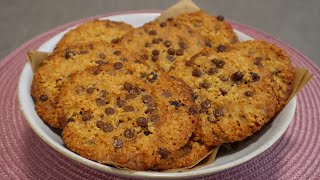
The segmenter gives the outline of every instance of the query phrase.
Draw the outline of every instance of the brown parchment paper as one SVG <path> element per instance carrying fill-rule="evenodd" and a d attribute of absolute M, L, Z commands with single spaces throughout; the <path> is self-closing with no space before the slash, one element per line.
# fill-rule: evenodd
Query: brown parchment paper
<path fill-rule="evenodd" d="M 201 9 L 191 0 L 181 0 L 162 12 L 161 15 L 155 20 L 160 22 L 165 20 L 171 17 L 175 17 L 181 14 L 195 12 Z M 175 169 L 166 170 L 160 172 L 182 172 L 189 171 L 211 164 L 215 161 L 217 153 L 218 153 L 219 147 L 216 147 L 211 150 L 202 158 L 194 164 L 188 167 Z M 289 102 L 307 83 L 312 77 L 312 74 L 308 70 L 304 68 L 296 67 L 295 70 L 295 75 L 293 92 L 287 102 Z M 29 60 L 31 64 L 33 72 L 35 72 L 42 62 L 50 53 L 45 52 L 33 51 L 29 51 L 28 54 Z M 113 162 L 99 162 L 101 163 L 115 166 L 117 168 L 131 171 L 135 171 L 130 169 L 125 168 L 120 165 Z M 232 150 L 232 146 L 229 143 L 221 145 L 230 150 Z"/>

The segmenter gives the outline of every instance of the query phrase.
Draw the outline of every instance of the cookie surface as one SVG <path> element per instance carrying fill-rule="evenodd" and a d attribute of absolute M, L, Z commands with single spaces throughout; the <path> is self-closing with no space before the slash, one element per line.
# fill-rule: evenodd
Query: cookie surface
<path fill-rule="evenodd" d="M 290 58 L 285 51 L 279 48 L 272 44 L 263 41 L 256 40 L 250 41 L 240 42 L 235 44 L 228 47 L 228 51 L 240 51 L 246 53 L 250 56 L 255 58 L 254 65 L 263 67 L 270 72 L 271 72 L 275 81 L 277 86 L 276 89 L 276 93 L 279 103 L 277 107 L 277 111 L 279 111 L 283 108 L 291 94 L 293 89 L 294 73 L 294 68 L 291 62 Z"/>
<path fill-rule="evenodd" d="M 89 21 L 82 24 L 66 33 L 56 46 L 55 50 L 63 50 L 67 48 L 76 44 L 89 43 L 91 43 L 99 41 L 105 41 L 111 44 L 112 40 L 116 41 L 119 37 L 120 38 L 129 31 L 135 28 L 132 27 L 132 26 L 123 22 L 119 22 L 107 20 L 100 20 L 96 19 L 96 20 Z"/>
<path fill-rule="evenodd" d="M 81 71 L 90 66 L 97 66 L 105 64 L 111 62 L 119 62 L 128 61 L 130 57 L 126 53 L 126 52 L 123 48 L 104 42 L 98 42 L 94 44 L 81 45 L 77 45 L 73 47 L 68 48 L 68 50 L 58 51 L 53 52 L 42 64 L 36 72 L 35 72 L 32 84 L 32 96 L 35 102 L 35 108 L 38 114 L 42 120 L 50 125 L 50 126 L 58 128 L 60 127 L 56 112 L 55 103 L 55 98 L 60 89 L 69 78 L 71 74 L 77 71 Z"/>
<path fill-rule="evenodd" d="M 201 141 L 209 146 L 215 146 L 230 142 L 239 141 L 251 135 L 258 130 L 273 117 L 277 103 L 275 93 L 273 88 L 274 84 L 271 74 L 267 71 L 260 67 L 253 65 L 254 59 L 238 52 L 218 53 L 211 49 L 206 49 L 192 58 L 188 62 L 177 64 L 170 74 L 176 77 L 182 78 L 194 91 L 194 97 L 198 105 L 198 109 L 190 109 L 194 113 L 199 113 L 201 122 L 195 132 L 195 139 Z"/>
<path fill-rule="evenodd" d="M 215 49 L 217 51 L 221 50 L 221 47 L 226 45 L 231 44 L 238 42 L 238 39 L 236 35 L 233 31 L 231 25 L 225 21 L 223 16 L 212 16 L 208 14 L 203 11 L 199 11 L 193 13 L 183 14 L 174 18 L 174 21 L 185 24 L 191 28 L 193 30 L 200 33 L 206 40 L 206 45 L 207 47 Z"/>
<path fill-rule="evenodd" d="M 154 169 L 154 166 L 161 160 L 165 160 L 173 152 L 177 151 L 186 145 L 195 127 L 197 120 L 197 116 L 193 114 L 189 114 L 189 108 L 194 106 L 191 89 L 183 82 L 169 76 L 162 74 L 156 74 L 146 69 L 139 64 L 133 64 L 134 69 L 127 63 L 120 69 L 115 69 L 113 65 L 101 66 L 99 74 L 93 74 L 90 69 L 79 73 L 73 76 L 73 78 L 61 91 L 58 102 L 58 110 L 62 119 L 66 120 L 66 126 L 63 130 L 63 139 L 67 147 L 84 157 L 103 163 L 110 164 L 115 163 L 123 167 L 138 170 Z"/>
<path fill-rule="evenodd" d="M 121 41 L 120 44 L 132 52 L 139 54 L 139 60 L 146 62 L 149 66 L 162 71 L 168 71 L 174 63 L 180 61 L 184 61 L 189 58 L 196 53 L 200 52 L 205 46 L 205 42 L 203 37 L 199 34 L 191 29 L 187 26 L 176 22 L 167 21 L 162 23 L 152 22 L 148 23 L 143 26 L 132 31 L 126 34 Z"/>

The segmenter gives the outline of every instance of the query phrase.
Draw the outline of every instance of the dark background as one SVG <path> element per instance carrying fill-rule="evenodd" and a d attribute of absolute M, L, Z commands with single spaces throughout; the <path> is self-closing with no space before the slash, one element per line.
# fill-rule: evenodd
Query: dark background
<path fill-rule="evenodd" d="M 20 45 L 34 36 L 51 29 L 59 25 L 72 21 L 91 16 L 110 12 L 134 10 L 153 9 L 166 9 L 169 5 L 174 3 L 174 0 L 72 0 L 0 0 L 0 32 L 1 36 L 0 45 L 0 60 Z M 284 41 L 299 50 L 319 65 L 320 65 L 320 50 L 319 46 L 320 40 L 320 1 L 318 0 L 253 0 L 194 0 L 200 7 L 211 14 L 221 14 L 230 19 L 249 25 L 266 32 Z"/>

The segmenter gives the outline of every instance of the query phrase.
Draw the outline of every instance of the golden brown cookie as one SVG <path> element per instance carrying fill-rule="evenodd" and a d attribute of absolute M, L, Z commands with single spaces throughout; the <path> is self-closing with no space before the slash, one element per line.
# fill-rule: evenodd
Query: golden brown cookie
<path fill-rule="evenodd" d="M 66 33 L 56 46 L 55 50 L 63 50 L 67 48 L 76 44 L 89 43 L 93 43 L 99 41 L 105 41 L 109 43 L 113 42 L 117 42 L 121 37 L 129 31 L 135 28 L 132 27 L 132 26 L 123 22 L 119 22 L 107 20 L 102 20 L 94 19 L 96 20 L 89 21 L 82 24 Z"/>
<path fill-rule="evenodd" d="M 130 51 L 136 53 L 140 56 L 139 60 L 146 62 L 149 66 L 162 71 L 168 71 L 172 65 L 176 62 L 180 61 L 184 61 L 192 56 L 197 53 L 205 47 L 205 42 L 202 36 L 185 25 L 175 22 L 167 21 L 162 23 L 152 22 L 148 23 L 143 26 L 132 31 L 126 34 L 119 43 Z"/>
<path fill-rule="evenodd" d="M 190 109 L 190 112 L 199 113 L 201 121 L 195 133 L 195 139 L 203 142 L 208 146 L 217 146 L 223 143 L 233 142 L 242 140 L 256 132 L 267 122 L 274 116 L 277 102 L 274 90 L 273 91 L 274 83 L 271 74 L 262 67 L 255 66 L 253 58 L 247 57 L 245 53 L 236 52 L 218 53 L 211 49 L 206 49 L 193 57 L 188 62 L 176 64 L 174 69 L 169 74 L 183 79 L 194 91 L 194 97 L 198 105 L 198 109 L 194 108 Z"/>
<path fill-rule="evenodd" d="M 96 42 L 95 44 L 79 45 L 71 47 L 66 50 L 58 51 L 53 52 L 42 64 L 36 72 L 35 72 L 32 84 L 32 96 L 35 101 L 35 107 L 38 114 L 42 120 L 50 125 L 50 126 L 58 128 L 60 127 L 57 117 L 55 103 L 55 98 L 57 94 L 64 85 L 67 80 L 69 79 L 71 74 L 84 69 L 91 66 L 97 66 L 106 64 L 112 62 L 123 62 L 128 61 L 133 56 L 129 56 L 123 48 L 115 45 L 112 45 L 106 42 Z"/>
<path fill-rule="evenodd" d="M 239 41 L 238 40 L 238 39 L 232 28 L 230 24 L 225 21 L 223 16 L 212 16 L 208 14 L 203 11 L 199 11 L 193 13 L 183 14 L 174 18 L 174 21 L 185 24 L 191 28 L 193 30 L 200 33 L 206 40 L 206 46 L 214 49 L 217 51 L 223 51 L 225 46 L 225 45 L 232 44 Z"/>
<path fill-rule="evenodd" d="M 189 113 L 189 108 L 194 106 L 191 89 L 183 82 L 172 77 L 162 74 L 158 74 L 148 69 L 144 65 L 125 63 L 120 69 L 113 64 L 99 67 L 99 73 L 93 73 L 91 68 L 85 71 L 75 74 L 72 79 L 61 91 L 58 100 L 58 110 L 61 117 L 67 123 L 62 133 L 64 142 L 68 148 L 84 157 L 103 163 L 110 164 L 115 163 L 123 167 L 138 170 L 142 170 L 153 169 L 158 162 L 169 157 L 171 153 L 180 149 L 186 145 L 195 127 L 198 116 Z"/>
<path fill-rule="evenodd" d="M 251 56 L 255 58 L 254 66 L 263 67 L 270 72 L 271 72 L 275 81 L 277 86 L 276 89 L 276 93 L 279 103 L 277 107 L 277 113 L 283 108 L 291 94 L 293 89 L 294 73 L 294 68 L 288 55 L 285 51 L 272 44 L 268 43 L 264 41 L 255 40 L 251 41 L 240 42 L 230 46 L 227 51 L 239 51 L 247 53 L 250 57 Z"/>

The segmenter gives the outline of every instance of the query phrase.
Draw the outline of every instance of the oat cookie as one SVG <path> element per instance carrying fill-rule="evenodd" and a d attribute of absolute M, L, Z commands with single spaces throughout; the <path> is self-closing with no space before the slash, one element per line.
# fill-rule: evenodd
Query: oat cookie
<path fill-rule="evenodd" d="M 277 107 L 277 113 L 283 108 L 291 94 L 293 89 L 294 73 L 294 69 L 289 56 L 285 51 L 279 48 L 272 44 L 266 42 L 264 41 L 254 40 L 250 41 L 240 42 L 230 46 L 227 51 L 241 51 L 246 53 L 255 58 L 254 65 L 263 67 L 272 73 L 277 86 L 276 89 L 276 93 L 279 103 Z"/>
<path fill-rule="evenodd" d="M 185 25 L 180 24 L 176 22 L 168 21 L 162 23 L 152 22 L 148 23 L 143 26 L 132 31 L 126 34 L 123 38 L 120 43 L 131 52 L 138 53 L 140 57 L 139 60 L 146 62 L 150 66 L 156 69 L 164 71 L 168 71 L 172 65 L 176 62 L 180 61 L 184 61 L 189 58 L 196 53 L 200 52 L 205 46 L 205 42 L 202 36 Z"/>
<path fill-rule="evenodd" d="M 32 84 L 32 96 L 35 102 L 35 107 L 37 112 L 41 119 L 53 127 L 59 128 L 60 126 L 56 115 L 55 102 L 55 98 L 61 87 L 63 87 L 65 82 L 69 79 L 71 74 L 77 71 L 81 71 L 90 66 L 97 66 L 106 64 L 112 62 L 123 62 L 127 61 L 131 58 L 122 47 L 120 47 L 104 42 L 98 42 L 94 44 L 78 45 L 71 47 L 66 50 L 58 51 L 53 52 L 42 64 L 36 72 L 35 71 L 34 78 Z"/>
<path fill-rule="evenodd" d="M 55 50 L 63 50 L 73 45 L 78 44 L 87 43 L 91 43 L 99 41 L 105 41 L 109 43 L 118 41 L 121 37 L 129 31 L 135 28 L 132 27 L 132 26 L 123 22 L 119 22 L 107 20 L 102 20 L 94 19 L 96 20 L 89 21 L 82 24 L 65 34 L 63 37 L 56 46 Z"/>
<path fill-rule="evenodd" d="M 238 42 L 238 39 L 232 28 L 230 24 L 225 21 L 223 16 L 219 15 L 220 16 L 212 16 L 208 14 L 203 11 L 199 11 L 193 13 L 183 14 L 174 18 L 174 21 L 185 24 L 191 28 L 193 30 L 200 33 L 206 40 L 206 46 L 214 49 L 217 51 L 223 51 L 225 46 L 225 45 L 232 44 Z"/>
<path fill-rule="evenodd" d="M 199 114 L 201 120 L 199 125 L 195 132 L 195 139 L 206 144 L 208 146 L 215 146 L 230 142 L 238 141 L 242 140 L 251 135 L 258 130 L 273 117 L 277 103 L 275 93 L 273 89 L 274 84 L 271 74 L 260 67 L 253 65 L 254 59 L 238 52 L 218 53 L 211 49 L 207 49 L 192 57 L 188 62 L 177 64 L 170 74 L 176 77 L 182 78 L 194 91 L 194 95 L 198 108 L 194 108 L 190 109 L 191 112 Z"/>
<path fill-rule="evenodd" d="M 191 89 L 183 82 L 172 77 L 162 74 L 158 74 L 143 67 L 139 64 L 131 65 L 128 63 L 121 68 L 115 68 L 113 64 L 101 66 L 98 74 L 93 74 L 91 69 L 75 74 L 73 78 L 61 91 L 58 102 L 58 110 L 62 120 L 64 119 L 66 125 L 62 133 L 64 142 L 68 148 L 84 157 L 103 163 L 110 164 L 115 163 L 123 167 L 138 170 L 154 169 L 154 166 L 161 160 L 168 158 L 172 152 L 179 150 L 186 145 L 195 127 L 197 120 L 197 115 L 190 113 L 189 108 L 194 106 Z"/>

